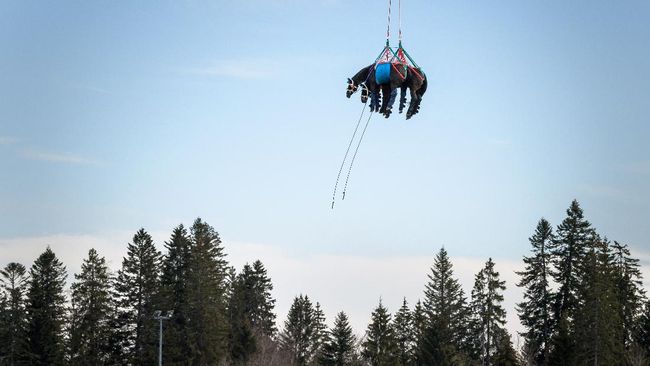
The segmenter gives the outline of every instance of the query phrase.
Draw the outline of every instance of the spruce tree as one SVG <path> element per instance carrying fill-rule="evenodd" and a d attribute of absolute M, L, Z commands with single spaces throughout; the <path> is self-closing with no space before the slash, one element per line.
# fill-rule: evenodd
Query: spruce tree
<path fill-rule="evenodd" d="M 618 307 L 619 317 L 623 322 L 623 342 L 628 348 L 633 341 L 634 327 L 642 310 L 643 300 L 645 294 L 642 281 L 643 279 L 640 269 L 639 260 L 631 257 L 630 251 L 627 245 L 623 245 L 616 241 L 611 246 L 613 258 L 613 265 L 614 287 L 616 294 Z"/>
<path fill-rule="evenodd" d="M 572 366 L 576 365 L 576 357 L 575 353 L 576 347 L 575 341 L 570 329 L 569 323 L 566 314 L 556 322 L 555 332 L 551 338 L 547 366 Z"/>
<path fill-rule="evenodd" d="M 503 330 L 499 336 L 497 341 L 496 352 L 492 359 L 491 364 L 495 366 L 519 366 L 521 362 L 517 353 L 512 344 L 511 338 L 507 331 Z"/>
<path fill-rule="evenodd" d="M 636 343 L 645 353 L 650 358 L 650 301 L 646 301 L 642 311 L 638 318 L 637 322 L 634 329 L 634 339 Z"/>
<path fill-rule="evenodd" d="M 577 306 L 577 292 L 580 285 L 578 281 L 580 277 L 579 270 L 579 264 L 582 260 L 587 244 L 593 237 L 593 231 L 589 222 L 584 218 L 583 211 L 578 203 L 575 199 L 566 211 L 567 216 L 559 226 L 556 231 L 556 240 L 554 241 L 552 250 L 554 267 L 553 279 L 559 286 L 555 301 L 554 317 L 556 320 L 562 318 L 566 314 L 568 320 L 572 320 Z"/>
<path fill-rule="evenodd" d="M 416 351 L 415 336 L 413 326 L 413 317 L 407 303 L 406 299 L 404 297 L 402 305 L 393 318 L 392 328 L 394 329 L 394 334 L 398 352 L 397 358 L 400 366 L 408 366 L 413 364 L 415 359 L 414 355 Z"/>
<path fill-rule="evenodd" d="M 6 265 L 4 269 L 0 270 L 0 296 L 5 302 L 2 315 L 2 324 L 0 324 L 0 351 L 0 359 L 6 360 L 9 365 L 21 364 L 28 361 L 27 344 L 27 319 L 25 311 L 26 309 L 26 296 L 28 285 L 28 279 L 26 268 L 20 263 L 12 262 Z"/>
<path fill-rule="evenodd" d="M 425 310 L 422 304 L 421 300 L 418 300 L 415 305 L 414 309 L 412 313 L 412 326 L 414 342 L 414 364 L 417 365 L 424 365 L 424 364 L 419 351 L 422 346 L 424 341 L 424 337 L 428 327 L 428 318 Z"/>
<path fill-rule="evenodd" d="M 391 316 L 387 308 L 383 306 L 381 300 L 378 306 L 373 312 L 371 316 L 371 320 L 366 332 L 366 338 L 362 345 L 362 356 L 373 366 L 387 366 L 396 364 L 398 357 L 398 351 L 394 333 L 391 324 Z"/>
<path fill-rule="evenodd" d="M 582 363 L 596 366 L 601 365 L 623 365 L 625 353 L 623 338 L 623 323 L 619 312 L 618 300 L 614 286 L 614 268 L 608 241 L 595 237 L 591 243 L 578 268 L 580 275 L 577 296 L 578 304 L 574 319 L 574 331 L 576 343 L 576 353 L 578 360 Z"/>
<path fill-rule="evenodd" d="M 188 338 L 188 324 L 190 324 L 188 302 L 189 272 L 190 262 L 191 242 L 186 228 L 181 224 L 173 229 L 170 239 L 165 243 L 166 253 L 162 259 L 162 268 L 160 280 L 161 286 L 160 310 L 174 310 L 173 317 L 166 322 L 165 333 L 165 344 L 163 358 L 169 365 L 191 363 L 192 356 Z"/>
<path fill-rule="evenodd" d="M 314 347 L 313 343 L 315 330 L 314 309 L 312 304 L 308 297 L 301 294 L 295 298 L 291 306 L 286 320 L 284 324 L 284 328 L 280 334 L 280 344 L 282 349 L 290 355 L 291 361 L 291 365 L 303 366 L 311 363 L 317 355 L 312 354 Z"/>
<path fill-rule="evenodd" d="M 436 337 L 440 343 L 440 347 L 450 360 L 460 352 L 464 336 L 465 322 L 465 300 L 463 291 L 458 281 L 453 275 L 453 269 L 446 250 L 441 248 L 435 259 L 429 275 L 429 281 L 426 285 L 424 306 L 428 316 L 428 327 L 436 327 Z"/>
<path fill-rule="evenodd" d="M 251 307 L 252 298 L 251 293 L 253 288 L 250 274 L 252 271 L 249 265 L 246 263 L 242 273 L 238 275 L 230 274 L 229 294 L 227 310 L 229 325 L 228 342 L 229 340 L 229 356 L 233 364 L 247 364 L 251 356 L 257 349 L 256 341 L 249 311 Z"/>
<path fill-rule="evenodd" d="M 552 228 L 548 221 L 543 218 L 538 222 L 535 232 L 529 241 L 532 246 L 532 257 L 524 257 L 525 269 L 521 272 L 517 272 L 521 279 L 517 286 L 524 288 L 524 301 L 516 305 L 520 321 L 526 330 L 523 334 L 528 349 L 536 365 L 543 366 L 547 364 L 549 348 L 549 343 L 553 329 L 553 294 L 550 287 L 550 272 L 552 268 L 550 248 L 554 240 Z"/>
<path fill-rule="evenodd" d="M 191 229 L 191 245 L 187 295 L 188 303 L 188 317 L 190 321 L 188 325 L 188 339 L 192 353 L 193 365 L 215 365 L 226 357 L 227 349 L 227 335 L 228 324 L 226 310 L 226 298 L 228 267 L 219 235 L 214 228 L 197 217 Z"/>
<path fill-rule="evenodd" d="M 30 270 L 29 290 L 27 300 L 29 352 L 32 366 L 55 366 L 64 364 L 64 338 L 63 329 L 66 314 L 65 305 L 66 300 L 64 294 L 65 281 L 67 276 L 65 267 L 58 259 L 53 251 L 49 247 L 37 258 Z"/>
<path fill-rule="evenodd" d="M 336 317 L 333 328 L 329 331 L 329 336 L 323 346 L 323 349 L 319 358 L 319 364 L 325 366 L 352 366 L 355 358 L 355 348 L 356 339 L 354 335 L 347 316 L 344 312 L 339 312 Z"/>
<path fill-rule="evenodd" d="M 228 306 L 229 330 L 229 350 L 231 359 L 237 362 L 245 362 L 256 350 L 256 338 L 263 337 L 272 338 L 276 333 L 274 308 L 275 302 L 271 295 L 272 284 L 262 263 L 258 260 L 251 266 L 246 264 L 240 274 L 235 276 L 230 286 L 230 293 Z"/>
<path fill-rule="evenodd" d="M 313 324 L 313 330 L 312 350 L 311 352 L 314 356 L 312 363 L 316 363 L 317 360 L 322 353 L 324 345 L 329 341 L 329 336 L 326 323 L 326 319 L 323 311 L 319 302 L 317 302 L 314 309 Z"/>
<path fill-rule="evenodd" d="M 111 287 L 109 274 L 105 259 L 99 256 L 95 249 L 90 249 L 88 256 L 81 265 L 81 274 L 75 274 L 76 282 L 72 284 L 72 302 L 74 306 L 71 315 L 71 320 L 74 326 L 71 330 L 70 339 L 70 365 L 99 365 L 106 364 L 109 359 L 109 351 L 107 347 L 111 336 L 110 321 L 109 316 L 113 308 L 111 294 Z"/>
<path fill-rule="evenodd" d="M 494 263 L 490 257 L 485 266 L 475 277 L 475 283 L 472 292 L 472 298 L 470 306 L 472 312 L 471 329 L 471 335 L 474 346 L 473 356 L 483 365 L 490 365 L 493 355 L 496 353 L 497 345 L 504 330 L 506 312 L 502 306 L 503 298 L 503 292 L 505 289 L 505 281 L 499 280 L 499 273 L 494 270 Z"/>
<path fill-rule="evenodd" d="M 134 236 L 132 242 L 127 245 L 127 256 L 123 258 L 122 267 L 118 272 L 115 287 L 119 310 L 118 316 L 120 323 L 117 332 L 126 338 L 116 343 L 122 344 L 126 347 L 124 351 L 129 363 L 139 365 L 153 365 L 157 358 L 157 350 L 158 328 L 153 316 L 154 312 L 158 307 L 156 302 L 159 288 L 159 272 L 161 255 L 155 247 L 152 238 L 144 229 L 140 229 Z"/>

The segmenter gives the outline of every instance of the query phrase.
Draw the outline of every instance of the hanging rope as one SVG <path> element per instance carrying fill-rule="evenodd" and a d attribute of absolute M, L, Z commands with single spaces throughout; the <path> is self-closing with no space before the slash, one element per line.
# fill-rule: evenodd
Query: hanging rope
<path fill-rule="evenodd" d="M 399 0 L 398 3 L 398 36 L 399 44 L 401 45 L 402 36 L 401 25 L 401 0 Z"/>
<path fill-rule="evenodd" d="M 386 42 L 387 46 L 389 44 L 390 34 L 391 13 L 391 0 L 389 0 L 388 3 L 388 20 L 387 29 Z"/>
<path fill-rule="evenodd" d="M 348 146 L 344 157 L 342 162 L 337 176 L 333 194 L 331 206 L 332 210 L 334 208 L 336 192 L 341 173 L 353 142 L 364 114 L 366 107 L 367 103 L 364 103 L 364 107 L 363 108 L 360 116 L 357 123 L 351 139 Z"/>
<path fill-rule="evenodd" d="M 371 118 L 373 114 L 372 111 L 371 111 L 363 130 L 351 161 L 347 175 L 342 195 L 342 199 L 345 199 L 346 192 L 350 175 L 353 167 L 354 162 L 361 144 L 367 128 L 369 124 Z"/>

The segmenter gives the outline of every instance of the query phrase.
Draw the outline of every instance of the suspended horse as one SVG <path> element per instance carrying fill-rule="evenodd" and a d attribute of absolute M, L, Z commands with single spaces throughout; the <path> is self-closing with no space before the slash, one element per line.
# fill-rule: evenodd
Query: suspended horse
<path fill-rule="evenodd" d="M 361 101 L 364 106 L 349 143 L 338 173 L 334 187 L 331 206 L 333 209 L 340 177 L 363 118 L 366 108 L 369 104 L 370 114 L 362 130 L 351 160 L 345 182 L 342 198 L 345 199 L 348 182 L 358 151 L 373 113 L 378 112 L 389 119 L 397 96 L 397 90 L 400 89 L 399 113 L 402 113 L 407 104 L 407 89 L 410 93 L 410 100 L 406 115 L 407 120 L 418 113 L 423 96 L 427 89 L 427 78 L 422 69 L 416 64 L 402 45 L 401 18 L 401 0 L 399 0 L 400 19 L 399 24 L 399 43 L 396 49 L 392 48 L 389 43 L 390 33 L 391 0 L 388 0 L 388 24 L 386 42 L 384 47 L 373 63 L 363 68 L 352 77 L 347 79 L 346 97 L 349 98 L 361 88 Z"/>
<path fill-rule="evenodd" d="M 427 87 L 427 81 L 426 76 L 419 66 L 412 60 L 402 46 L 401 40 L 397 49 L 393 51 L 388 42 L 373 64 L 365 67 L 349 79 L 345 95 L 349 98 L 361 87 L 361 102 L 366 103 L 370 98 L 370 111 L 382 113 L 387 119 L 390 115 L 396 98 L 398 88 L 401 89 L 399 111 L 401 114 L 406 104 L 406 90 L 410 90 L 410 105 L 406 115 L 407 120 L 419 111 L 420 103 Z"/>

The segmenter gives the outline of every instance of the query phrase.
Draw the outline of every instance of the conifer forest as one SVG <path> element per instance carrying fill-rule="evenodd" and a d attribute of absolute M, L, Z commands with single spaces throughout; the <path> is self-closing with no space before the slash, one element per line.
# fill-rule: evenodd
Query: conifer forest
<path fill-rule="evenodd" d="M 181 224 L 173 229 L 162 253 L 157 250 L 149 233 L 143 229 L 137 230 L 127 248 L 120 268 L 109 268 L 102 254 L 92 249 L 85 255 L 80 273 L 67 274 L 66 266 L 48 246 L 31 264 L 10 262 L 1 270 L 0 317 L 0 365 L 157 365 L 160 321 L 164 322 L 163 365 L 420 365 L 543 366 L 598 365 L 649 365 L 650 356 L 650 303 L 643 288 L 640 264 L 626 244 L 604 237 L 589 223 L 577 201 L 572 201 L 563 221 L 555 226 L 542 217 L 528 239 L 529 255 L 522 258 L 524 265 L 516 285 L 524 291 L 523 300 L 513 309 L 503 308 L 505 284 L 498 271 L 498 264 L 489 257 L 476 275 L 473 288 L 462 288 L 454 272 L 453 260 L 443 247 L 432 256 L 430 273 L 423 273 L 422 297 L 413 304 L 404 299 L 399 309 L 388 309 L 380 300 L 370 315 L 366 330 L 353 330 L 344 308 L 332 319 L 326 319 L 320 302 L 297 289 L 288 314 L 276 314 L 272 278 L 259 258 L 241 268 L 232 268 L 226 259 L 226 247 L 214 227 L 198 218 L 188 227 Z M 516 311 L 525 331 L 519 335 L 524 341 L 518 350 L 505 326 L 506 311 Z"/>

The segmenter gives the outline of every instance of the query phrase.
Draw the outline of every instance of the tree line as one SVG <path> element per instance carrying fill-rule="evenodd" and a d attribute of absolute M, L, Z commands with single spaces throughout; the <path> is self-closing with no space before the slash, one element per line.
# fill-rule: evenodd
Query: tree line
<path fill-rule="evenodd" d="M 295 297 L 285 320 L 278 329 L 270 276 L 260 259 L 246 265 L 238 272 L 227 262 L 220 236 L 214 228 L 198 218 L 189 229 L 182 225 L 174 228 L 162 254 L 157 250 L 150 235 L 142 228 L 134 235 L 120 268 L 112 273 L 103 257 L 92 248 L 66 291 L 67 269 L 49 247 L 35 260 L 29 270 L 22 264 L 11 262 L 0 271 L 0 365 L 157 365 L 159 322 L 152 317 L 156 310 L 173 310 L 173 316 L 164 322 L 164 365 L 355 365 L 420 366 L 457 365 L 479 366 L 540 365 L 648 365 L 650 353 L 650 304 L 643 289 L 639 260 L 632 257 L 627 246 L 600 236 L 585 218 L 577 201 L 572 201 L 565 218 L 555 229 L 542 217 L 529 240 L 532 252 L 522 259 L 526 267 L 517 275 L 525 296 L 516 309 L 523 326 L 523 346 L 516 350 L 505 326 L 504 291 L 506 287 L 491 257 L 477 274 L 468 298 L 455 275 L 447 251 L 442 247 L 435 256 L 421 298 L 411 306 L 404 297 L 401 307 L 392 314 L 380 301 L 372 313 L 365 333 L 359 338 L 352 329 L 346 312 L 340 311 L 329 328 L 321 305 L 302 293 Z"/>

